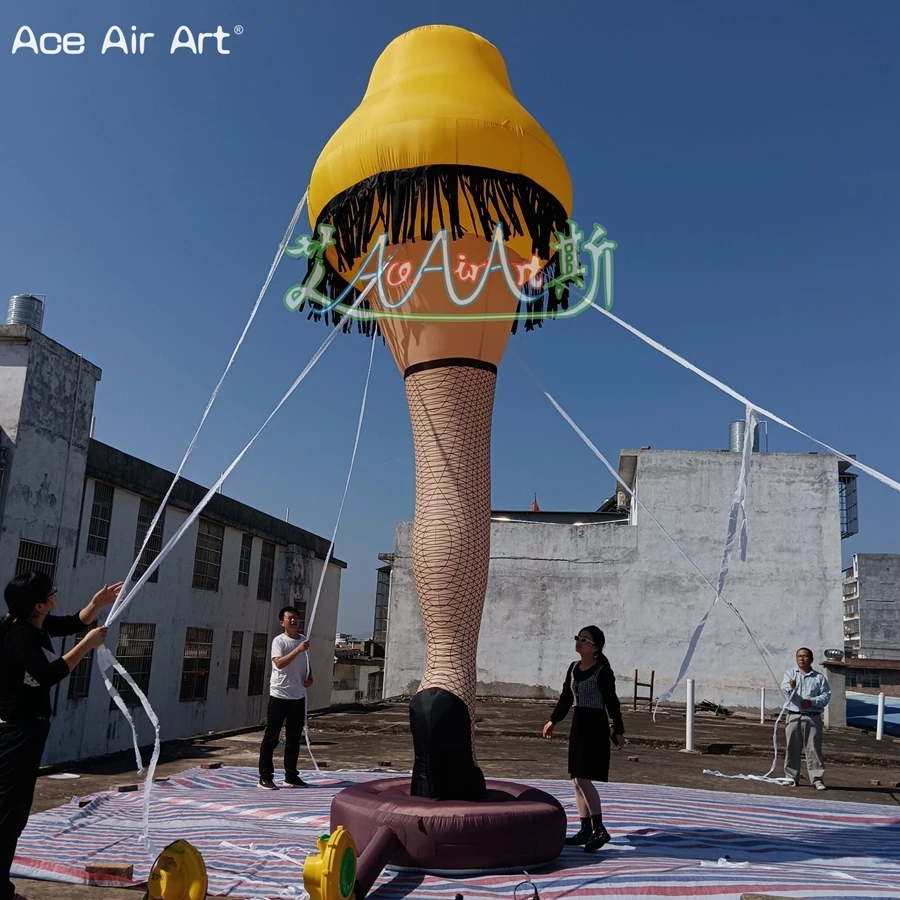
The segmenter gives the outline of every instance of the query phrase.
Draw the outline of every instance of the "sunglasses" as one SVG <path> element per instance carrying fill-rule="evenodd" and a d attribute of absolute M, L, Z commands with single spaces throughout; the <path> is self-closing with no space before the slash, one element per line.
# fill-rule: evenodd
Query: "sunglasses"
<path fill-rule="evenodd" d="M 595 642 L 587 638 L 580 637 L 577 634 L 574 638 L 577 643 L 586 643 L 594 645 Z"/>

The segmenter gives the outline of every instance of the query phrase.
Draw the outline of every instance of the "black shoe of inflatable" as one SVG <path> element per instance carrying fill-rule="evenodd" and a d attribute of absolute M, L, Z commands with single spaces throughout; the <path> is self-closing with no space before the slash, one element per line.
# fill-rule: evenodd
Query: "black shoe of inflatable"
<path fill-rule="evenodd" d="M 415 796 L 439 800 L 482 801 L 486 796 L 485 780 L 481 769 L 475 765 L 471 737 L 471 720 L 465 703 L 455 694 L 440 688 L 428 688 L 417 693 L 410 702 L 410 726 L 413 737 L 415 758 L 410 793 Z"/>

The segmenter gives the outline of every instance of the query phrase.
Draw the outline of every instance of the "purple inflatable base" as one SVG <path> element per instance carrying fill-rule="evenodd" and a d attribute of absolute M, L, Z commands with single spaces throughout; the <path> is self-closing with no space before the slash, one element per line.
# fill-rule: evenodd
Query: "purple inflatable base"
<path fill-rule="evenodd" d="M 554 862 L 563 852 L 567 826 L 566 812 L 556 798 L 533 787 L 511 782 L 491 780 L 487 782 L 487 800 L 479 802 L 440 801 L 410 796 L 410 780 L 405 778 L 380 780 L 356 785 L 341 792 L 333 798 L 331 808 L 331 829 L 342 826 L 351 833 L 360 856 L 360 868 L 369 880 L 368 870 L 377 866 L 378 874 L 385 865 L 391 869 L 428 871 L 459 875 L 532 868 Z M 377 837 L 377 854 L 364 852 Z M 363 896 L 370 886 L 360 883 Z M 387 838 L 388 828 L 396 840 Z"/>

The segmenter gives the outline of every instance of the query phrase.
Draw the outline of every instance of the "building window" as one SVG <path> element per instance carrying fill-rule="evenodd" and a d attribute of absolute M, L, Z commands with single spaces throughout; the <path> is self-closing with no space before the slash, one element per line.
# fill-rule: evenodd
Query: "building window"
<path fill-rule="evenodd" d="M 92 508 L 87 543 L 87 553 L 106 556 L 109 536 L 114 493 L 113 486 L 100 482 L 95 482 Z"/>
<path fill-rule="evenodd" d="M 300 622 L 299 629 L 302 633 L 305 633 L 306 623 L 307 604 L 305 600 L 295 600 L 291 603 L 297 611 Z"/>
<path fill-rule="evenodd" d="M 382 699 L 383 689 L 383 671 L 369 673 L 367 681 L 367 700 L 371 702 Z"/>
<path fill-rule="evenodd" d="M 391 566 L 384 566 L 377 569 L 377 581 L 375 603 L 375 613 L 373 629 L 373 641 L 380 646 L 382 656 L 387 638 L 387 617 L 390 591 L 391 573 Z"/>
<path fill-rule="evenodd" d="M 239 688 L 240 673 L 242 654 L 243 632 L 239 631 L 234 631 L 232 636 L 229 659 L 229 666 L 227 680 L 227 690 Z"/>
<path fill-rule="evenodd" d="M 162 540 L 165 518 L 165 511 L 164 509 L 135 570 L 135 579 L 140 578 L 146 571 L 159 554 L 162 548 Z M 157 506 L 150 500 L 141 497 L 136 533 L 134 553 L 135 557 L 140 551 L 153 518 L 157 511 Z M 158 583 L 159 566 L 158 566 L 147 580 L 151 583 Z"/>
<path fill-rule="evenodd" d="M 206 699 L 210 668 L 213 637 L 213 630 L 194 627 L 187 627 L 186 632 L 183 660 L 180 700 L 185 701 L 202 700 Z"/>
<path fill-rule="evenodd" d="M 123 622 L 120 627 L 116 655 L 118 660 L 144 694 L 148 696 L 153 649 L 155 637 L 155 624 Z M 118 673 L 113 673 L 113 684 L 127 706 L 134 707 L 140 702 L 130 686 Z M 110 709 L 116 708 L 111 698 Z"/>
<path fill-rule="evenodd" d="M 68 689 L 68 700 L 85 699 L 89 694 L 93 658 L 94 652 L 92 648 L 82 659 L 70 673 Z M 74 635 L 73 647 L 85 637 L 90 630 L 97 626 L 95 622 L 86 626 Z"/>
<path fill-rule="evenodd" d="M 58 555 L 58 549 L 54 546 L 26 540 L 20 540 L 15 572 L 16 576 L 30 572 L 41 572 L 47 575 L 51 581 L 55 581 L 55 577 Z"/>
<path fill-rule="evenodd" d="M 846 669 L 845 674 L 847 687 L 876 688 L 881 688 L 880 674 L 877 670 L 867 669 Z"/>
<path fill-rule="evenodd" d="M 839 503 L 841 534 L 841 538 L 845 539 L 858 533 L 857 475 L 845 473 L 839 475 Z"/>
<path fill-rule="evenodd" d="M 238 573 L 238 584 L 249 587 L 253 536 L 248 534 L 243 534 Z"/>
<path fill-rule="evenodd" d="M 201 518 L 199 523 L 194 565 L 193 582 L 193 588 L 211 591 L 218 591 L 224 535 L 224 527 L 209 520 Z"/>
<path fill-rule="evenodd" d="M 274 575 L 275 555 L 276 549 L 275 545 L 263 540 L 261 552 L 258 582 L 257 598 L 261 601 L 270 602 L 272 598 L 272 594 Z"/>
<path fill-rule="evenodd" d="M 248 696 L 254 696 L 262 694 L 268 659 L 268 636 L 264 633 L 254 633 L 251 651 L 250 668 L 248 683 Z"/>

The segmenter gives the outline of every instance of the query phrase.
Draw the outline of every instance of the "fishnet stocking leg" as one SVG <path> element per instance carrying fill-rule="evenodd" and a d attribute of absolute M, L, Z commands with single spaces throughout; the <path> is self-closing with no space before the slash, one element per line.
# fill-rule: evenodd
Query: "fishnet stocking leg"
<path fill-rule="evenodd" d="M 441 688 L 454 694 L 466 704 L 474 734 L 477 648 L 488 576 L 491 526 L 490 439 L 496 372 L 463 365 L 452 365 L 415 372 L 405 379 L 415 449 L 416 497 L 413 535 L 413 571 L 425 628 L 427 654 L 425 671 L 419 689 Z"/>

